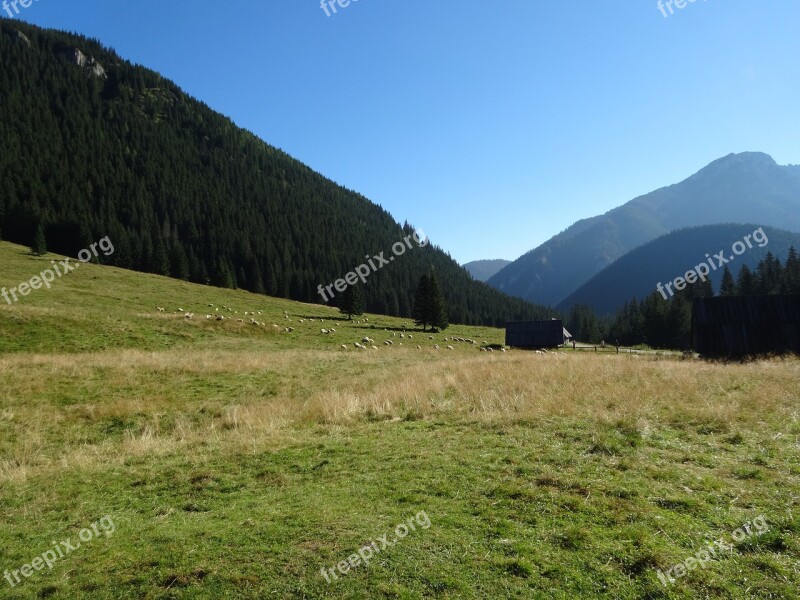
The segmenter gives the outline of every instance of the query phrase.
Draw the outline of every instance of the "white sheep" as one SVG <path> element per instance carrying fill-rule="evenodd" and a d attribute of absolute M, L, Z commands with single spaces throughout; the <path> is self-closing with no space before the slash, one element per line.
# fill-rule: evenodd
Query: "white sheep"
<path fill-rule="evenodd" d="M 165 312 L 165 308 L 161 307 L 156 307 L 157 311 L 160 312 Z"/>
<path fill-rule="evenodd" d="M 454 347 L 450 345 L 449 346 L 448 344 L 447 349 L 452 350 L 454 350 Z"/>
<path fill-rule="evenodd" d="M 343 350 L 347 350 L 347 346 L 343 344 L 339 347 Z"/>

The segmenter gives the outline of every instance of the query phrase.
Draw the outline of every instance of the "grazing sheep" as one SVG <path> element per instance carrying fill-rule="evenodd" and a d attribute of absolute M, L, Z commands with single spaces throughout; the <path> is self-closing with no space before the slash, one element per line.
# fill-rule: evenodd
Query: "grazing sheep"
<path fill-rule="evenodd" d="M 421 346 L 419 345 L 417 345 L 417 349 L 421 349 Z"/>
<path fill-rule="evenodd" d="M 176 312 L 185 312 L 183 308 L 178 308 Z"/>
<path fill-rule="evenodd" d="M 301 323 L 304 323 L 304 319 L 301 319 L 300 318 L 299 323 L 303 324 Z"/>
<path fill-rule="evenodd" d="M 437 350 L 441 347 L 438 344 L 436 345 L 434 345 L 434 349 L 438 349 Z"/>
<path fill-rule="evenodd" d="M 505 353 L 506 351 L 506 349 L 505 348 L 501 348 L 501 352 Z"/>
<path fill-rule="evenodd" d="M 161 307 L 156 307 L 156 310 L 159 312 L 165 312 L 165 308 Z"/>
<path fill-rule="evenodd" d="M 343 344 L 339 347 L 343 350 L 347 350 L 347 346 Z"/>
<path fill-rule="evenodd" d="M 213 303 L 209 303 L 208 306 L 210 307 L 214 307 L 214 304 Z"/>
<path fill-rule="evenodd" d="M 430 340 L 433 340 L 434 338 L 431 334 L 429 337 Z"/>
<path fill-rule="evenodd" d="M 378 347 L 374 345 L 373 345 L 370 347 L 374 350 L 378 350 Z"/>
<path fill-rule="evenodd" d="M 336 333 L 336 329 L 331 328 L 330 331 L 330 333 Z"/>
<path fill-rule="evenodd" d="M 206 320 L 208 320 L 212 319 L 212 315 L 208 314 L 206 316 Z"/>
<path fill-rule="evenodd" d="M 391 342 L 387 340 L 387 341 L 384 342 L 384 345 L 388 346 L 391 345 Z"/>
<path fill-rule="evenodd" d="M 401 333 L 400 336 L 400 338 L 405 339 L 405 334 Z"/>
<path fill-rule="evenodd" d="M 454 350 L 454 347 L 450 345 L 449 346 L 448 344 L 447 349 L 452 350 Z"/>
<path fill-rule="evenodd" d="M 329 334 L 329 332 L 328 330 L 323 328 L 322 330 L 321 328 L 321 334 L 325 335 Z"/>
<path fill-rule="evenodd" d="M 371 344 L 374 343 L 374 340 L 368 337 L 364 337 L 362 340 L 362 342 Z"/>
<path fill-rule="evenodd" d="M 482 352 L 486 352 L 487 351 L 486 348 L 481 347 L 479 350 Z"/>
<path fill-rule="evenodd" d="M 410 334 L 406 337 L 408 337 L 408 339 L 413 339 L 413 335 Z"/>
<path fill-rule="evenodd" d="M 189 319 L 190 319 L 195 315 L 192 313 L 187 313 L 189 312 L 185 313 L 184 318 Z"/>
<path fill-rule="evenodd" d="M 216 317 L 216 321 L 222 321 L 226 318 L 224 316 L 220 315 Z"/>

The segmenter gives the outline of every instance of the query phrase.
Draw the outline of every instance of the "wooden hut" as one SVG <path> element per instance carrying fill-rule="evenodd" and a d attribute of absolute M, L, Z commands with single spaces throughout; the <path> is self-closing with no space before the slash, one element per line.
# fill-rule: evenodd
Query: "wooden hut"
<path fill-rule="evenodd" d="M 768 354 L 800 353 L 800 295 L 774 295 L 772 296 L 695 298 L 693 306 L 692 323 L 692 346 L 699 354 L 712 357 L 741 357 Z"/>

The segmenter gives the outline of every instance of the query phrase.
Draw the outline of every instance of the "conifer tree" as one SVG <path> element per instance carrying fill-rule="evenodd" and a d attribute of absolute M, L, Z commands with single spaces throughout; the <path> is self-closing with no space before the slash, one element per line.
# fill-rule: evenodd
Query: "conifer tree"
<path fill-rule="evenodd" d="M 31 252 L 35 255 L 40 256 L 44 256 L 47 252 L 47 247 L 45 234 L 43 226 L 41 222 L 40 222 L 37 227 L 34 238 L 33 243 L 31 247 Z"/>
<path fill-rule="evenodd" d="M 341 313 L 348 316 L 348 320 L 352 320 L 352 316 L 359 316 L 363 314 L 364 310 L 364 305 L 363 296 L 360 287 L 356 285 L 350 285 L 342 295 L 339 301 L 339 309 Z"/>

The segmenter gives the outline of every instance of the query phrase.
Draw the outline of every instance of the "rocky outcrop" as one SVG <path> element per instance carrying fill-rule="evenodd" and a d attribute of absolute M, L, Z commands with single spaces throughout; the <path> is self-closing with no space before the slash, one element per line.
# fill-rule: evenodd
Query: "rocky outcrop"
<path fill-rule="evenodd" d="M 104 69 L 101 64 L 92 57 L 85 55 L 79 48 L 75 48 L 65 53 L 65 56 L 74 64 L 87 71 L 89 75 L 101 78 L 106 78 L 107 76 Z"/>

